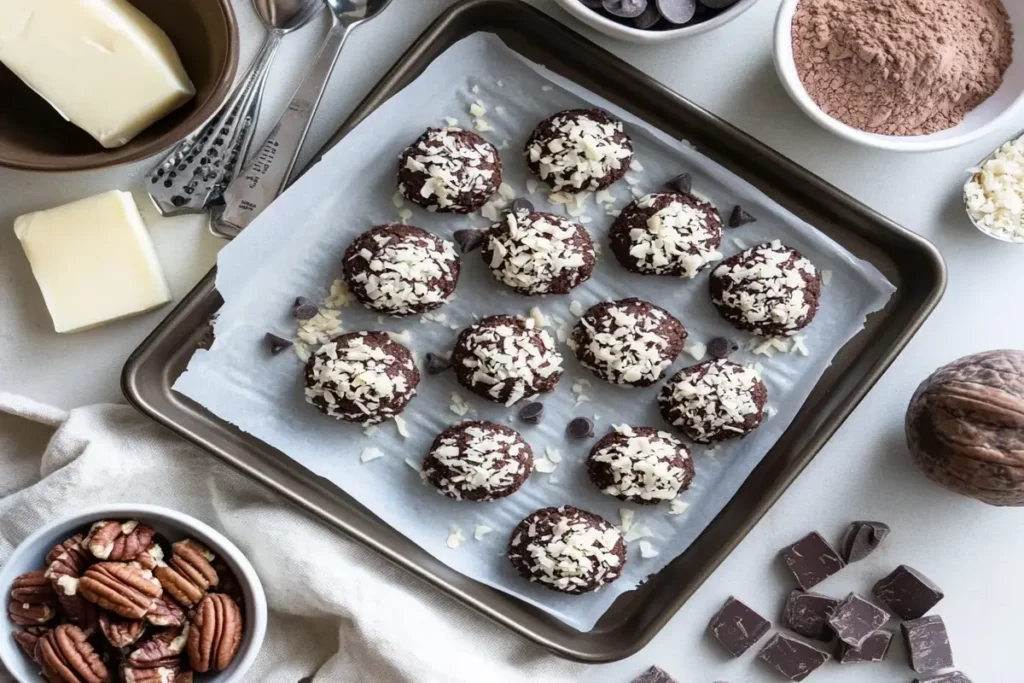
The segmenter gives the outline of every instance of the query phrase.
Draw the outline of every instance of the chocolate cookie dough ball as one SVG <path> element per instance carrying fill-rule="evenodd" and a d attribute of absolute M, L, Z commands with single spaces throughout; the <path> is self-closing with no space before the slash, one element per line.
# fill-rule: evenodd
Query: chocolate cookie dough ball
<path fill-rule="evenodd" d="M 761 424 L 767 399 L 767 389 L 758 371 L 753 367 L 741 365 L 724 359 L 711 359 L 683 369 L 666 382 L 658 398 L 662 416 L 694 442 L 708 444 L 746 435 Z"/>
<path fill-rule="evenodd" d="M 304 374 L 306 400 L 327 415 L 340 420 L 372 425 L 400 414 L 415 395 L 420 376 L 409 351 L 385 333 L 373 331 L 344 334 L 321 346 L 307 361 Z"/>
<path fill-rule="evenodd" d="M 598 441 L 591 451 L 587 462 L 588 474 L 593 483 L 605 493 L 627 502 L 650 505 L 676 498 L 679 493 L 689 488 L 694 476 L 694 465 L 686 447 L 671 434 L 648 427 L 632 427 L 621 425 Z"/>
<path fill-rule="evenodd" d="M 512 564 L 522 577 L 556 591 L 571 594 L 580 594 L 596 590 L 618 579 L 626 562 L 626 548 L 621 532 L 600 516 L 571 506 L 551 507 L 538 510 L 527 517 L 514 529 L 509 543 L 508 556 Z"/>
<path fill-rule="evenodd" d="M 617 218 L 609 234 L 611 249 L 621 265 L 632 272 L 654 275 L 671 275 L 686 278 L 694 278 L 700 270 L 721 259 L 722 220 L 716 209 L 709 203 L 689 194 L 673 193 L 654 193 L 642 197 L 629 204 Z"/>
<path fill-rule="evenodd" d="M 468 421 L 445 429 L 435 439 L 423 463 L 422 471 L 427 480 L 437 488 L 440 493 L 456 500 L 492 501 L 514 494 L 527 479 L 533 467 L 533 455 L 530 447 L 518 432 L 507 426 L 485 421 Z"/>
<path fill-rule="evenodd" d="M 541 122 L 528 139 L 525 150 L 528 165 L 532 172 L 558 192 L 576 193 L 604 189 L 621 178 L 627 171 L 633 156 L 633 145 L 621 122 L 600 109 L 575 109 L 560 112 Z"/>
<path fill-rule="evenodd" d="M 637 387 L 646 387 L 660 380 L 668 367 L 675 361 L 682 349 L 687 333 L 683 325 L 665 310 L 648 302 L 635 298 L 628 298 L 617 301 L 600 303 L 588 309 L 575 326 L 567 342 L 581 364 L 600 378 L 614 384 Z"/>
<path fill-rule="evenodd" d="M 818 310 L 821 291 L 821 277 L 815 266 L 799 252 L 783 245 L 778 240 L 750 248 L 725 260 L 712 271 L 710 279 L 711 297 L 720 314 L 734 326 L 761 336 L 791 336 L 808 325 Z"/>
<path fill-rule="evenodd" d="M 343 266 L 344 277 L 352 292 L 366 308 L 385 314 L 398 317 L 419 314 L 439 308 L 450 298 L 456 287 L 460 271 L 460 260 L 452 243 L 417 227 L 399 224 L 378 225 L 359 236 L 346 250 Z"/>
<path fill-rule="evenodd" d="M 527 211 L 515 212 L 509 211 L 501 222 L 494 224 L 486 234 L 481 255 L 497 280 L 523 295 L 565 294 L 590 278 L 596 259 L 593 242 L 587 231 L 576 222 L 553 214 Z"/>
<path fill-rule="evenodd" d="M 491 401 L 510 406 L 521 400 L 552 391 L 562 374 L 562 358 L 553 339 L 545 330 L 536 328 L 532 320 L 505 315 L 497 315 L 486 318 L 461 331 L 451 357 L 452 366 L 461 385 L 476 394 Z"/>
<path fill-rule="evenodd" d="M 398 175 L 398 189 L 404 197 L 430 211 L 460 213 L 470 213 L 485 204 L 500 186 L 502 177 L 500 157 L 496 148 L 477 134 L 455 127 L 429 129 L 401 154 Z"/>

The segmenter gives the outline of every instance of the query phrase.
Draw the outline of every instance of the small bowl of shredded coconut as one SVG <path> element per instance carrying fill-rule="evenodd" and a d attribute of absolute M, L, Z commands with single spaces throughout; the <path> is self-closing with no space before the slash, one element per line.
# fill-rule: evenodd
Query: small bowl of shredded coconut
<path fill-rule="evenodd" d="M 975 167 L 967 170 L 971 174 L 964 186 L 964 200 L 969 218 L 976 228 L 987 235 L 1005 242 L 1024 243 L 1024 133 L 1020 133 L 1002 145 Z"/>

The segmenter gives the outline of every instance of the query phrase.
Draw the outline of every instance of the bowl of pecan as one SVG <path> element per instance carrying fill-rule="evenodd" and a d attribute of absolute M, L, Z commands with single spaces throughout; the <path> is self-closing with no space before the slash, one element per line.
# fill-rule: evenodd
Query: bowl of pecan
<path fill-rule="evenodd" d="M 243 681 L 258 653 L 266 631 L 267 609 L 263 588 L 253 567 L 237 547 L 213 528 L 180 512 L 155 506 L 130 504 L 90 508 L 39 529 L 20 544 L 0 571 L 0 588 L 5 592 L 7 619 L 0 619 L 0 660 L 20 683 L 47 681 L 51 683 L 223 683 Z"/>

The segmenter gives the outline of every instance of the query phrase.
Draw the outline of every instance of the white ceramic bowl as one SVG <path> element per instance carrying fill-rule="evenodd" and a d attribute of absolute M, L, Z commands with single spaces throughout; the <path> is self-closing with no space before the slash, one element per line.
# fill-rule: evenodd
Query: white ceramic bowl
<path fill-rule="evenodd" d="M 640 44 L 655 44 L 707 32 L 719 27 L 735 19 L 753 6 L 759 0 L 740 0 L 734 5 L 711 19 L 701 23 L 668 30 L 642 30 L 616 22 L 583 5 L 579 0 L 556 0 L 557 4 L 583 23 L 608 36 L 628 42 Z"/>
<path fill-rule="evenodd" d="M 844 138 L 863 145 L 892 151 L 907 152 L 925 152 L 947 149 L 966 144 L 978 139 L 997 127 L 1012 115 L 1024 96 L 1024 38 L 1020 35 L 1024 28 L 1024 3 L 1019 0 L 1004 0 L 1004 4 L 1017 35 L 1015 34 L 1013 61 L 1005 74 L 1002 86 L 988 99 L 967 115 L 964 121 L 954 128 L 928 135 L 914 136 L 889 136 L 865 132 L 847 125 L 822 112 L 804 89 L 797 72 L 792 51 L 792 22 L 799 0 L 783 0 L 777 16 L 774 32 L 774 62 L 783 86 L 799 107 L 813 120 L 824 128 Z"/>
<path fill-rule="evenodd" d="M 258 654 L 267 628 L 267 605 L 262 585 L 253 567 L 237 547 L 221 534 L 204 523 L 180 512 L 157 506 L 137 504 L 120 504 L 88 508 L 43 527 L 24 540 L 15 550 L 8 561 L 0 570 L 0 590 L 3 596 L 3 613 L 0 617 L 0 661 L 20 683 L 38 683 L 44 680 L 39 673 L 39 667 L 28 658 L 13 639 L 13 632 L 18 629 L 7 617 L 7 603 L 11 585 L 16 577 L 27 572 L 43 568 L 45 555 L 54 546 L 102 519 L 135 519 L 150 525 L 172 542 L 192 537 L 205 545 L 232 569 L 244 597 L 245 622 L 240 648 L 229 668 L 222 672 L 196 675 L 196 683 L 242 683 Z"/>

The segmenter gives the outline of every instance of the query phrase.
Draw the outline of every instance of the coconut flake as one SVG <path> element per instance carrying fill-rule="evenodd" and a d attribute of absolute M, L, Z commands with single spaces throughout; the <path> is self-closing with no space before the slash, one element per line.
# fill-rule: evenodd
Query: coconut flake
<path fill-rule="evenodd" d="M 639 548 L 642 559 L 650 559 L 659 555 L 660 554 L 649 541 L 643 540 L 639 542 Z"/>
<path fill-rule="evenodd" d="M 682 515 L 688 508 L 690 503 L 677 499 L 670 501 L 668 514 L 673 515 Z"/>
<path fill-rule="evenodd" d="M 461 546 L 465 539 L 462 528 L 456 525 L 453 525 L 446 540 L 446 546 L 451 549 L 456 549 Z"/>
<path fill-rule="evenodd" d="M 489 526 L 477 524 L 474 530 L 474 540 L 481 541 L 487 535 L 495 530 Z"/>
<path fill-rule="evenodd" d="M 374 460 L 384 457 L 385 454 L 379 449 L 372 447 L 363 448 L 360 459 L 363 464 L 368 463 Z"/>
<path fill-rule="evenodd" d="M 683 351 L 687 353 L 697 361 L 700 361 L 704 359 L 706 355 L 706 345 L 702 343 L 690 340 L 687 340 L 684 344 Z"/>

